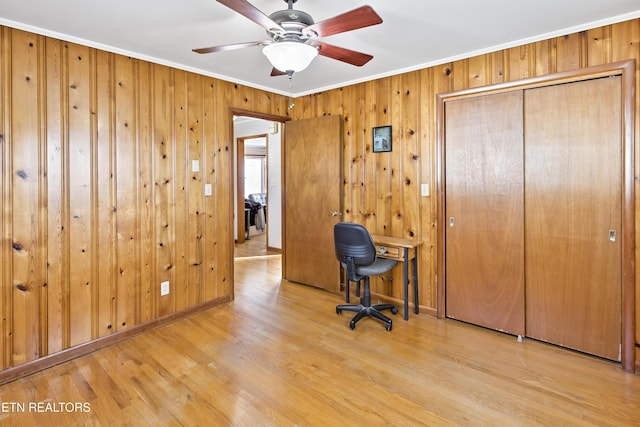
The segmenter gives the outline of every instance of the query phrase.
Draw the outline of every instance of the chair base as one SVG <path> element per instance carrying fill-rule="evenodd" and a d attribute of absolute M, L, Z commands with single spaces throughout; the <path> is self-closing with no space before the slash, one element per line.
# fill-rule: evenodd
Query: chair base
<path fill-rule="evenodd" d="M 397 314 L 397 308 L 392 304 L 388 304 L 364 305 L 360 304 L 358 305 L 340 305 L 336 306 L 336 313 L 340 314 L 344 311 L 352 311 L 357 313 L 350 322 L 350 329 L 355 329 L 357 322 L 367 316 L 374 317 L 384 322 L 385 322 L 385 328 L 388 332 L 392 330 L 392 320 L 380 312 L 383 310 L 390 310 L 392 314 Z"/>

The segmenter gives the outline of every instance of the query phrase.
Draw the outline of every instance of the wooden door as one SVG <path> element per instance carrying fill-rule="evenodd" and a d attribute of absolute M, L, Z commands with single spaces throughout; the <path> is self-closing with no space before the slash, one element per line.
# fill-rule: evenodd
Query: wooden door
<path fill-rule="evenodd" d="M 340 291 L 340 268 L 335 256 L 333 236 L 333 227 L 340 219 L 343 177 L 342 168 L 342 143 L 341 120 L 339 116 L 323 116 L 325 117 L 287 122 L 285 128 L 284 157 L 284 237 L 283 274 L 285 279 L 330 290 Z"/>
<path fill-rule="evenodd" d="M 446 316 L 514 334 L 524 335 L 524 288 L 523 187 L 522 91 L 504 93 L 454 100 L 446 103 L 445 158 L 445 216 Z"/>
<path fill-rule="evenodd" d="M 526 246 L 526 319 L 528 336 L 615 360 L 620 360 L 621 326 L 621 265 L 622 153 L 621 78 L 617 76 L 527 90 L 525 94 L 525 145 L 526 219 L 525 224 Z"/>

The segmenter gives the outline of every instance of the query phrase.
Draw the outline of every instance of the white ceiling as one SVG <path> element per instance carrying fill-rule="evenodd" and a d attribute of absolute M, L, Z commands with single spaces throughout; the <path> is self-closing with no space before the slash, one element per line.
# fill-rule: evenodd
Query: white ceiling
<path fill-rule="evenodd" d="M 640 0 L 439 0 L 299 0 L 293 8 L 309 13 L 317 23 L 368 3 L 383 19 L 383 24 L 323 38 L 323 42 L 373 55 L 374 59 L 361 68 L 324 57 L 318 56 L 307 69 L 294 75 L 290 81 L 287 76 L 270 77 L 271 66 L 258 47 L 200 55 L 190 49 L 227 44 L 267 40 L 267 34 L 261 27 L 214 0 L 0 0 L 0 24 L 30 31 L 115 52 L 294 97 L 448 62 L 458 59 L 552 37 L 640 17 Z M 252 4 L 267 15 L 287 7 L 285 0 L 249 0 Z"/>

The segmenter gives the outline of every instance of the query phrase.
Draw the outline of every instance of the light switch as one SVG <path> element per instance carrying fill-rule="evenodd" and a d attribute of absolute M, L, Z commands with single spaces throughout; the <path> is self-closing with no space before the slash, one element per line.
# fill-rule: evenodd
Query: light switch
<path fill-rule="evenodd" d="M 164 296 L 169 294 L 170 292 L 170 282 L 168 281 L 165 281 L 161 282 L 161 289 L 160 287 L 161 296 Z"/>
<path fill-rule="evenodd" d="M 199 172 L 199 160 L 192 160 L 192 172 Z"/>
<path fill-rule="evenodd" d="M 205 192 L 205 196 L 211 196 L 212 194 L 212 185 L 210 184 L 205 184 L 204 190 Z"/>
<path fill-rule="evenodd" d="M 429 196 L 429 184 L 421 184 L 421 195 L 426 197 Z"/>

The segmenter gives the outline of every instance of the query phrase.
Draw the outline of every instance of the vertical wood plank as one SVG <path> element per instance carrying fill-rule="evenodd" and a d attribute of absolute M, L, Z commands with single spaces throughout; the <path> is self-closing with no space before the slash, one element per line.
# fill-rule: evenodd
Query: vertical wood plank
<path fill-rule="evenodd" d="M 173 135 L 173 115 L 174 89 L 173 74 L 169 68 L 161 66 L 154 66 L 153 81 L 153 119 L 154 165 L 154 205 L 155 223 L 154 227 L 155 239 L 155 247 L 154 251 L 156 282 L 170 281 L 170 295 L 160 296 L 159 287 L 154 287 L 158 301 L 158 307 L 156 315 L 165 315 L 171 312 L 177 288 L 172 276 L 173 264 L 173 256 L 175 248 L 175 219 L 172 210 L 174 190 L 176 183 L 174 172 L 175 150 Z"/>
<path fill-rule="evenodd" d="M 436 111 L 435 104 L 437 88 L 442 85 L 441 80 L 448 81 L 447 70 L 450 70 L 446 64 L 442 66 L 423 70 L 418 73 L 418 117 L 420 121 L 419 136 L 419 154 L 418 163 L 420 184 L 427 184 L 429 192 L 429 197 L 420 196 L 418 206 L 419 223 L 420 231 L 416 236 L 423 240 L 423 244 L 419 249 L 418 267 L 419 277 L 419 304 L 431 307 L 435 307 L 436 298 L 435 293 L 436 286 L 431 279 L 434 275 L 435 262 L 427 262 L 432 259 L 430 253 L 435 244 L 435 223 L 437 186 L 436 175 L 437 166 L 433 163 L 437 157 L 434 144 L 428 142 L 437 140 L 436 135 L 435 123 Z M 433 117 L 433 120 L 423 120 L 424 117 Z M 441 89 L 444 93 L 448 90 Z"/>
<path fill-rule="evenodd" d="M 404 173 L 402 159 L 404 152 L 404 121 L 402 116 L 404 100 L 402 80 L 402 75 L 397 75 L 390 78 L 389 95 L 388 119 L 387 124 L 392 125 L 392 151 L 384 154 L 388 159 L 388 171 L 383 175 L 387 181 L 384 185 L 389 191 L 386 204 L 388 208 L 384 218 L 385 229 L 383 234 L 390 235 L 396 235 L 402 231 L 404 208 L 402 202 L 404 193 L 402 182 Z M 377 292 L 395 297 L 402 296 L 402 280 L 401 269 L 396 268 L 387 275 L 377 277 L 374 283 Z M 380 221 L 381 217 L 376 219 Z"/>
<path fill-rule="evenodd" d="M 233 184 L 235 180 L 233 164 L 233 141 L 230 124 L 233 120 L 230 111 L 219 110 L 215 107 L 215 103 L 221 103 L 231 104 L 229 97 L 229 84 L 212 79 L 208 82 L 210 86 L 209 97 L 216 102 L 208 104 L 207 108 L 214 122 L 213 127 L 220 130 L 211 134 L 215 140 L 208 142 L 213 152 L 211 173 L 213 174 L 213 193 L 209 201 L 215 210 L 215 220 L 208 225 L 209 230 L 217 224 L 221 227 L 216 231 L 215 252 L 215 264 L 212 278 L 215 282 L 215 294 L 207 295 L 207 299 L 227 295 L 234 295 L 233 287 L 234 255 L 234 231 L 233 227 L 234 217 L 234 204 L 237 197 L 233 190 Z M 269 97 L 263 97 L 259 108 L 264 109 L 273 100 Z M 221 90 L 226 95 L 220 96 Z M 228 199 L 228 203 L 223 202 Z"/>
<path fill-rule="evenodd" d="M 141 61 L 136 61 L 135 76 L 135 82 L 137 103 L 135 112 L 138 147 L 138 174 L 137 197 L 139 205 L 139 239 L 138 248 L 140 260 L 139 271 L 139 300 L 137 308 L 138 314 L 137 322 L 144 322 L 156 318 L 156 307 L 159 296 L 160 284 L 156 279 L 155 236 L 155 229 L 156 225 L 153 211 L 154 203 L 154 159 L 155 153 L 152 141 L 152 100 L 151 87 L 154 69 L 149 62 Z"/>
<path fill-rule="evenodd" d="M 396 75 L 391 78 L 390 96 L 391 98 L 389 119 L 388 123 L 392 126 L 393 135 L 392 142 L 392 151 L 390 156 L 390 169 L 387 177 L 390 189 L 388 221 L 388 230 L 385 231 L 390 235 L 401 235 L 403 229 L 404 215 L 404 174 L 405 136 L 404 100 L 403 75 Z"/>
<path fill-rule="evenodd" d="M 357 118 L 356 125 L 354 129 L 354 145 L 355 153 L 358 157 L 357 169 L 354 174 L 355 181 L 353 182 L 354 190 L 354 196 L 353 217 L 356 222 L 362 223 L 366 217 L 367 211 L 366 187 L 368 170 L 373 168 L 367 168 L 367 161 L 371 161 L 372 157 L 371 149 L 372 145 L 370 140 L 371 134 L 371 130 L 366 128 L 371 124 L 369 113 L 369 103 L 368 98 L 371 87 L 366 83 L 362 83 L 358 85 L 358 101 L 355 105 L 357 109 Z"/>
<path fill-rule="evenodd" d="M 401 181 L 403 191 L 402 204 L 403 208 L 402 217 L 402 229 L 397 231 L 397 235 L 412 239 L 420 234 L 419 217 L 420 190 L 419 171 L 420 148 L 419 139 L 420 135 L 419 102 L 418 98 L 419 90 L 417 73 L 402 75 L 403 87 L 403 95 L 402 112 L 403 124 L 402 128 L 403 136 L 403 149 L 401 161 L 403 168 Z"/>
<path fill-rule="evenodd" d="M 139 277 L 139 242 L 138 181 L 138 144 L 136 132 L 136 120 L 135 60 L 125 57 L 115 56 L 115 67 L 115 142 L 116 212 L 117 287 L 116 292 L 117 318 L 116 331 L 124 330 L 136 324 L 138 303 L 140 298 Z"/>
<path fill-rule="evenodd" d="M 592 66 L 599 65 L 611 62 L 611 26 L 606 26 L 586 31 L 587 55 L 587 66 Z"/>
<path fill-rule="evenodd" d="M 536 60 L 531 61 L 530 56 L 534 53 L 529 44 L 508 49 L 506 52 L 508 60 L 507 63 L 508 66 L 506 76 L 506 81 L 513 81 L 530 77 L 530 63 Z"/>
<path fill-rule="evenodd" d="M 217 161 L 221 153 L 218 149 L 215 133 L 217 115 L 215 110 L 216 90 L 212 79 L 205 79 L 203 86 L 204 95 L 203 100 L 203 138 L 202 185 L 199 189 L 200 194 L 204 194 L 204 184 L 212 185 L 212 196 L 204 196 L 204 211 L 203 220 L 204 224 L 203 255 L 203 301 L 219 296 L 218 279 L 217 268 L 222 267 L 219 263 L 227 264 L 222 256 L 225 248 L 218 245 L 222 242 L 221 235 L 228 236 L 228 224 L 223 226 L 218 220 L 217 200 L 229 200 L 228 193 L 218 183 L 219 172 L 217 169 L 219 165 Z M 216 229 L 219 223 L 221 228 Z M 225 114 L 231 114 L 228 110 Z M 221 111 L 220 116 L 225 113 Z"/>
<path fill-rule="evenodd" d="M 202 302 L 203 292 L 203 244 L 202 240 L 204 229 L 203 192 L 202 171 L 193 172 L 191 166 L 194 159 L 202 165 L 203 159 L 203 91 L 203 77 L 190 74 L 187 79 L 188 109 L 187 115 L 188 131 L 188 153 L 187 164 L 190 178 L 188 184 L 188 264 L 189 268 L 187 276 L 188 288 L 188 305 L 192 306 Z M 248 103 L 247 97 L 242 98 Z"/>
<path fill-rule="evenodd" d="M 14 31 L 11 38 L 11 124 L 11 134 L 12 140 L 8 173 L 13 177 L 9 199 L 11 216 L 12 254 L 10 261 L 12 270 L 12 308 L 11 312 L 12 366 L 36 359 L 40 356 L 39 347 L 40 334 L 39 327 L 39 295 L 41 283 L 40 272 L 36 269 L 39 264 L 37 249 L 38 245 L 39 205 L 39 153 L 40 134 L 39 129 L 40 123 L 38 104 L 39 100 L 38 87 L 38 50 L 43 39 L 35 35 L 21 31 Z"/>
<path fill-rule="evenodd" d="M 451 73 L 453 88 L 451 89 L 455 91 L 467 89 L 469 87 L 468 72 L 468 59 L 461 59 L 463 60 L 458 60 L 451 63 L 452 75 Z"/>
<path fill-rule="evenodd" d="M 549 40 L 537 42 L 533 45 L 534 54 L 535 56 L 531 63 L 530 68 L 534 67 L 534 72 L 533 76 L 540 76 L 550 74 L 556 72 L 557 67 L 556 62 L 556 45 L 555 40 Z"/>
<path fill-rule="evenodd" d="M 215 163 L 215 180 L 213 196 L 216 202 L 216 210 L 217 224 L 219 228 L 216 243 L 217 255 L 216 268 L 217 296 L 228 295 L 234 298 L 234 232 L 233 228 L 234 206 L 236 197 L 233 184 L 235 180 L 233 162 L 233 147 L 235 143 L 232 137 L 232 118 L 228 109 L 215 107 L 214 110 L 217 130 L 214 135 L 216 139 L 214 143 Z M 233 105 L 233 99 L 231 95 L 232 84 L 216 80 L 212 82 L 214 91 L 210 94 L 216 101 L 215 105 Z M 263 101 L 272 103 L 268 107 L 273 108 L 274 97 L 270 96 Z M 267 107 L 264 103 L 261 107 Z"/>
<path fill-rule="evenodd" d="M 485 86 L 490 83 L 491 67 L 490 69 L 491 61 L 490 63 L 491 55 L 482 55 L 469 58 L 468 63 L 468 74 L 467 78 L 469 82 L 467 86 L 470 88 Z"/>
<path fill-rule="evenodd" d="M 356 165 L 358 162 L 358 158 L 355 146 L 354 135 L 354 126 L 356 121 L 356 117 L 353 112 L 354 111 L 353 104 L 354 97 L 357 99 L 355 90 L 356 86 L 352 85 L 342 89 L 342 99 L 341 99 L 343 114 L 343 190 L 343 202 L 342 221 L 352 221 L 352 217 L 354 206 L 354 187 L 353 183 L 357 182 L 356 173 Z"/>
<path fill-rule="evenodd" d="M 47 284 L 46 291 L 48 295 L 47 302 L 47 353 L 54 353 L 65 348 L 65 327 L 68 323 L 65 308 L 69 305 L 65 299 L 67 293 L 64 285 L 67 275 L 65 265 L 64 254 L 67 246 L 65 243 L 68 230 L 65 226 L 65 219 L 67 215 L 67 206 L 65 202 L 67 191 L 65 184 L 66 147 L 62 144 L 66 137 L 64 136 L 62 104 L 67 102 L 63 100 L 63 91 L 66 91 L 63 75 L 66 71 L 65 49 L 60 41 L 48 39 L 46 43 L 46 98 L 47 134 L 46 138 L 47 158 L 47 265 Z"/>
<path fill-rule="evenodd" d="M 570 34 L 563 36 L 557 38 L 557 56 L 556 54 L 557 62 L 557 71 L 559 72 L 577 69 L 583 64 L 584 58 L 586 55 L 583 50 L 583 46 L 581 42 L 582 36 L 581 34 Z"/>
<path fill-rule="evenodd" d="M 496 84 L 504 82 L 505 78 L 505 56 L 504 51 L 498 51 L 490 54 L 490 58 L 491 72 L 489 84 Z"/>
<path fill-rule="evenodd" d="M 96 210 L 97 222 L 96 231 L 97 247 L 96 251 L 97 277 L 97 317 L 97 336 L 102 337 L 110 334 L 116 331 L 117 316 L 116 311 L 117 280 L 116 247 L 116 217 L 117 213 L 116 186 L 115 178 L 116 170 L 115 99 L 115 59 L 113 54 L 98 51 L 96 55 L 96 69 L 95 87 L 96 109 L 95 113 L 97 117 L 96 130 L 97 147 L 96 184 Z"/>
<path fill-rule="evenodd" d="M 48 354 L 48 338 L 47 331 L 48 327 L 47 310 L 48 305 L 47 282 L 47 252 L 48 238 L 47 227 L 48 219 L 46 214 L 47 192 L 48 181 L 47 174 L 47 118 L 46 91 L 47 86 L 46 75 L 47 64 L 46 59 L 46 37 L 41 37 L 38 52 L 38 105 L 39 133 L 38 144 L 39 148 L 38 157 L 39 168 L 38 187 L 39 185 L 37 205 L 38 205 L 37 242 L 38 263 L 35 267 L 40 278 L 39 283 L 40 290 L 38 303 L 40 310 L 38 314 L 39 347 L 39 357 Z"/>
<path fill-rule="evenodd" d="M 188 306 L 189 285 L 188 276 L 189 267 L 188 262 L 188 205 L 188 195 L 189 175 L 187 171 L 187 165 L 189 152 L 188 137 L 188 105 L 187 72 L 174 70 L 175 96 L 173 107 L 175 120 L 174 149 L 175 160 L 172 165 L 175 176 L 174 197 L 176 202 L 174 209 L 176 243 L 175 248 L 175 267 L 172 278 L 175 284 L 174 306 L 176 310 L 182 310 Z"/>
<path fill-rule="evenodd" d="M 91 340 L 91 319 L 87 317 L 87 313 L 91 313 L 92 265 L 92 212 L 91 208 L 92 194 L 92 144 L 92 136 L 90 102 L 90 67 L 89 48 L 74 44 L 67 44 L 68 74 L 66 89 L 68 102 L 67 143 L 68 147 L 66 167 L 63 171 L 63 176 L 68 182 L 68 191 L 69 221 L 68 242 L 69 272 L 69 345 L 73 346 Z"/>
<path fill-rule="evenodd" d="M 10 323 L 9 319 L 12 315 L 10 294 L 11 270 L 5 260 L 9 260 L 11 256 L 10 233 L 9 227 L 8 210 L 9 179 L 6 175 L 8 168 L 9 124 L 10 105 L 8 105 L 9 97 L 5 95 L 10 91 L 10 31 L 5 27 L 0 27 L 0 232 L 2 236 L 0 247 L 0 295 L 0 310 L 3 314 L 0 318 L 0 369 L 4 370 L 10 366 L 11 354 Z"/>
<path fill-rule="evenodd" d="M 357 222 L 363 225 L 371 231 L 376 231 L 376 221 L 375 212 L 377 200 L 377 187 L 375 181 L 376 174 L 375 159 L 375 153 L 373 153 L 372 134 L 372 128 L 380 125 L 377 116 L 377 110 L 379 106 L 377 102 L 377 98 L 378 84 L 374 82 L 365 82 L 364 105 L 365 112 L 362 131 L 363 137 L 363 172 L 362 181 L 360 218 Z"/>

